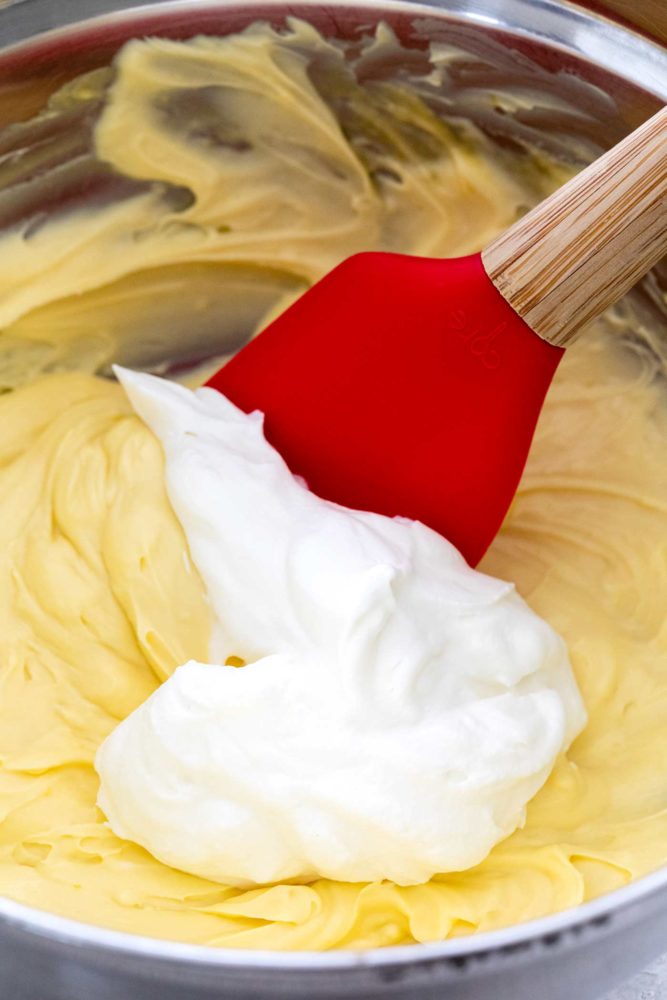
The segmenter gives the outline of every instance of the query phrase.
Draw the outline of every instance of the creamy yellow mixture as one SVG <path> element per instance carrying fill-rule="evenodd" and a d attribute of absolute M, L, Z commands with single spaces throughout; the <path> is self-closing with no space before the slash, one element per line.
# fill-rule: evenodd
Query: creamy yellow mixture
<path fill-rule="evenodd" d="M 545 915 L 619 886 L 667 861 L 667 628 L 663 614 L 667 601 L 667 392 L 660 344 L 651 346 L 630 306 L 597 324 L 567 354 L 549 396 L 517 499 L 482 568 L 516 582 L 522 595 L 565 637 L 589 714 L 589 725 L 529 807 L 526 827 L 499 845 L 478 868 L 410 888 L 326 882 L 241 892 L 172 870 L 110 833 L 95 803 L 99 783 L 92 762 L 100 741 L 182 661 L 207 658 L 210 616 L 204 590 L 164 491 L 161 446 L 130 410 L 119 386 L 93 374 L 115 358 L 137 365 L 223 354 L 332 264 L 354 250 L 376 247 L 447 256 L 475 250 L 566 177 L 567 169 L 534 152 L 497 151 L 469 125 L 441 122 L 413 92 L 378 80 L 359 85 L 342 50 L 299 24 L 282 37 L 260 26 L 235 39 L 132 43 L 123 51 L 95 129 L 96 156 L 137 181 L 88 209 L 22 225 L 0 238 L 0 383 L 7 391 L 0 407 L 0 894 L 94 924 L 180 940 L 243 948 L 318 949 L 431 941 Z M 110 79 L 100 72 L 58 94 L 46 114 L 56 120 L 65 108 L 99 101 Z M 368 67 L 396 43 L 383 30 L 361 53 Z"/>

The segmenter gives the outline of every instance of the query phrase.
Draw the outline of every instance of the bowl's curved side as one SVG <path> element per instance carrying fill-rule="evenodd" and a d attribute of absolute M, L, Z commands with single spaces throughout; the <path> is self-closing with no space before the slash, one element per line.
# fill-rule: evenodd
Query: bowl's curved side
<path fill-rule="evenodd" d="M 380 4 L 371 4 L 366 0 L 299 0 L 291 5 L 282 0 L 258 0 L 240 4 L 234 0 L 151 0 L 58 0 L 5 0 L 9 6 L 0 5 L 0 52 L 5 67 L 9 48 L 28 41 L 30 58 L 48 63 L 48 52 L 54 48 L 62 52 L 62 40 L 67 37 L 70 49 L 75 52 L 79 41 L 90 37 L 90 22 L 95 19 L 102 38 L 122 40 L 137 34 L 158 33 L 178 37 L 203 32 L 230 32 L 258 17 L 310 15 L 321 27 L 343 32 L 363 22 L 359 15 L 365 11 L 367 23 L 402 14 L 413 23 L 415 36 L 437 33 L 444 20 L 477 26 L 483 33 L 508 32 L 515 40 L 532 42 L 531 51 L 555 49 L 561 58 L 571 56 L 588 61 L 591 67 L 619 77 L 663 101 L 667 101 L 667 50 L 645 35 L 578 4 L 575 0 L 385 0 Z"/>
<path fill-rule="evenodd" d="M 559 0 L 424 0 L 423 6 L 437 8 L 483 27 L 502 27 L 582 55 L 610 71 L 616 71 L 621 67 L 625 77 L 667 100 L 667 81 L 665 74 L 667 55 L 663 49 L 642 34 L 620 24 L 596 10 L 586 9 L 575 2 L 564 3 Z M 80 0 L 60 0 L 57 5 L 50 0 L 7 0 L 0 25 L 0 43 L 4 48 L 42 32 L 57 29 L 91 18 L 123 11 L 123 19 L 127 23 L 127 11 L 136 25 L 153 16 L 156 7 L 171 8 L 172 15 L 179 8 L 189 20 L 208 9 L 213 12 L 222 5 L 219 0 L 153 0 L 150 4 L 140 0 L 86 0 L 85 7 Z M 312 0 L 312 5 L 325 9 L 345 6 L 345 0 L 327 4 Z M 279 6 L 282 0 L 272 0 Z"/>
<path fill-rule="evenodd" d="M 365 952 L 301 953 L 269 953 L 220 950 L 132 936 L 81 924 L 6 901 L 0 905 L 0 965 L 4 995 L 16 1000 L 113 1000 L 203 1000 L 340 1000 L 351 997 L 361 1000 L 437 1000 L 516 1000 L 517 996 L 549 1000 L 593 1000 L 643 966 L 663 950 L 667 928 L 667 871 L 661 871 L 597 901 L 541 920 L 474 937 L 430 945 L 396 947 Z"/>

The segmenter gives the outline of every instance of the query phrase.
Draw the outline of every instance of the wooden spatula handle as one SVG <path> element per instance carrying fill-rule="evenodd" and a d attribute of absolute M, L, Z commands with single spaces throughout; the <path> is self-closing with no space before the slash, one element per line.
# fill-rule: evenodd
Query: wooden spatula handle
<path fill-rule="evenodd" d="M 620 298 L 667 252 L 667 106 L 516 223 L 482 253 L 484 267 L 498 290 L 533 330 L 550 343 L 561 346 L 570 344 L 582 326 Z"/>

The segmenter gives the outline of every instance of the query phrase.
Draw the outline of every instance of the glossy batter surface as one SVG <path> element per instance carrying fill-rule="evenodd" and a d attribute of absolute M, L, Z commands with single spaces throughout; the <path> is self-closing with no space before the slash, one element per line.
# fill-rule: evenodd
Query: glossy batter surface
<path fill-rule="evenodd" d="M 131 412 L 119 386 L 81 372 L 42 374 L 51 367 L 95 369 L 136 342 L 124 334 L 182 267 L 192 280 L 189 304 L 205 302 L 221 273 L 233 272 L 235 301 L 251 323 L 253 289 L 261 288 L 267 314 L 339 257 L 369 244 L 414 252 L 451 254 L 476 249 L 562 178 L 565 171 L 537 156 L 497 154 L 472 130 L 456 132 L 422 109 L 440 142 L 434 154 L 386 152 L 401 182 L 374 173 L 321 96 L 310 90 L 300 52 L 315 45 L 340 67 L 338 51 L 298 31 L 283 42 L 260 30 L 241 42 L 203 42 L 187 50 L 169 43 L 137 43 L 126 50 L 96 136 L 134 177 L 160 177 L 174 164 L 169 184 L 198 186 L 197 201 L 176 211 L 160 186 L 34 233 L 2 237 L 0 286 L 6 383 L 26 383 L 0 400 L 0 894 L 78 919 L 153 936 L 242 948 L 317 949 L 428 941 L 509 924 L 570 906 L 621 885 L 667 861 L 667 669 L 667 478 L 663 470 L 667 435 L 667 401 L 661 345 L 651 345 L 632 311 L 600 322 L 567 353 L 548 400 L 517 499 L 482 569 L 515 582 L 522 594 L 566 639 L 589 714 L 589 725 L 529 806 L 526 827 L 495 848 L 478 868 L 415 887 L 320 882 L 243 892 L 179 873 L 111 834 L 95 805 L 98 783 L 92 764 L 99 742 L 177 666 L 189 658 L 206 659 L 211 619 L 206 596 L 165 493 L 161 446 Z M 297 165 L 294 148 L 279 155 L 303 180 L 283 180 L 290 196 L 261 202 L 256 184 L 273 184 L 275 168 L 262 166 L 263 139 L 234 136 L 235 148 L 182 136 L 187 157 L 199 156 L 197 167 L 178 168 L 173 122 L 155 115 L 156 100 L 125 99 L 125 83 L 135 95 L 164 93 L 183 69 L 176 91 L 198 77 L 206 94 L 228 85 L 242 104 L 277 65 L 271 93 L 307 119 Z M 332 151 L 331 185 L 340 185 L 338 202 L 309 186 L 322 184 L 323 168 L 308 156 L 308 142 Z M 112 142 L 119 115 L 153 137 L 141 151 Z M 422 197 L 437 220 L 411 230 L 407 220 Z M 18 253 L 33 240 L 39 250 L 23 256 L 33 269 L 21 290 Z M 272 244 L 263 213 L 279 210 Z M 230 85 L 230 66 L 255 71 Z M 230 127 L 234 102 L 215 114 Z M 235 200 L 230 208 L 213 203 L 221 191 Z M 221 181 L 205 187 L 208 169 L 220 171 Z M 277 133 L 297 135 L 277 116 Z M 75 298 L 77 274 L 89 290 Z M 240 169 L 244 150 L 255 165 Z"/>

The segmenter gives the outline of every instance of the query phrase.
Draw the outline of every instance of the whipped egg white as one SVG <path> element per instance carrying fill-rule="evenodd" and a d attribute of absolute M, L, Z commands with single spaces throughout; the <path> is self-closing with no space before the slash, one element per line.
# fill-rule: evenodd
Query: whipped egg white
<path fill-rule="evenodd" d="M 562 639 L 519 596 L 512 585 L 472 570 L 447 540 L 418 522 L 347 509 L 313 495 L 264 438 L 262 414 L 245 414 L 213 389 L 190 390 L 149 375 L 117 370 L 134 409 L 163 444 L 168 494 L 207 590 L 216 622 L 209 663 L 186 662 L 112 732 L 98 751 L 99 803 L 116 834 L 144 846 L 162 862 L 196 875 L 239 886 L 322 877 L 351 882 L 388 879 L 405 886 L 473 866 L 523 822 L 526 804 L 546 780 L 554 763 L 585 724 L 585 713 Z"/>

